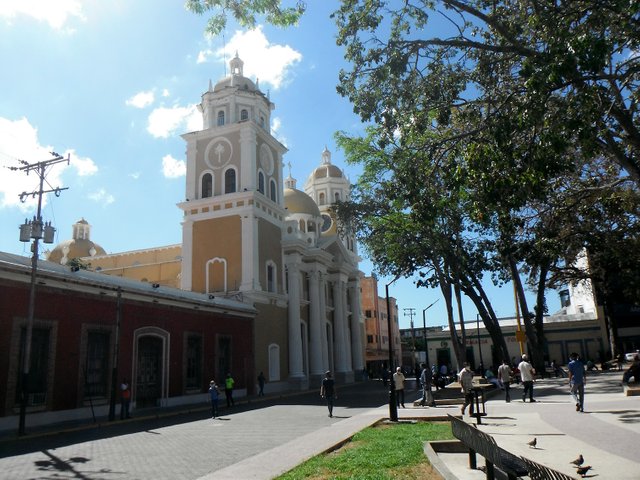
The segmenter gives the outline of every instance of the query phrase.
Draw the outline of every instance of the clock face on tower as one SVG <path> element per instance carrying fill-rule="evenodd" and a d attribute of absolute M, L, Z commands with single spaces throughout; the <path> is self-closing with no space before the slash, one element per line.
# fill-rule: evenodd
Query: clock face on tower
<path fill-rule="evenodd" d="M 262 144 L 260 148 L 260 165 L 267 175 L 272 175 L 274 171 L 274 161 L 272 153 L 270 149 L 266 144 Z"/>
<path fill-rule="evenodd" d="M 327 214 L 322 214 L 323 222 L 321 229 L 322 233 L 328 231 L 331 227 L 333 223 L 332 217 Z"/>

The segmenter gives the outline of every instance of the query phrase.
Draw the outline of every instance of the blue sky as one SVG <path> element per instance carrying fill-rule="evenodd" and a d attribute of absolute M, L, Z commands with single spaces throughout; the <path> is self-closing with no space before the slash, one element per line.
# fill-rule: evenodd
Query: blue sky
<path fill-rule="evenodd" d="M 340 129 L 356 135 L 363 130 L 349 103 L 335 92 L 340 67 L 345 67 L 341 50 L 335 44 L 335 27 L 329 16 L 337 1 L 308 1 L 308 11 L 297 28 L 279 29 L 263 24 L 253 31 L 243 31 L 230 23 L 223 38 L 207 38 L 204 34 L 206 19 L 186 11 L 181 0 L 160 2 L 148 0 L 20 0 L 0 0 L 0 58 L 3 66 L 0 87 L 0 250 L 30 256 L 29 245 L 18 241 L 18 226 L 35 213 L 35 201 L 20 202 L 19 193 L 37 189 L 38 177 L 8 170 L 21 159 L 31 163 L 51 158 L 51 150 L 71 158 L 71 165 L 59 164 L 48 171 L 46 188 L 69 187 L 58 196 L 46 196 L 42 217 L 57 228 L 55 244 L 71 237 L 71 224 L 84 217 L 92 226 L 92 238 L 110 253 L 179 243 L 181 239 L 181 214 L 176 204 L 184 199 L 185 144 L 179 135 L 202 128 L 201 117 L 195 108 L 211 79 L 214 83 L 226 74 L 226 64 L 236 51 L 244 62 L 244 75 L 259 81 L 260 89 L 268 92 L 276 107 L 272 117 L 274 135 L 290 149 L 285 158 L 301 190 L 309 173 L 319 164 L 325 144 L 332 152 L 334 161 L 354 181 L 359 171 L 344 164 L 342 152 L 336 150 L 333 134 Z M 410 325 L 403 308 L 416 308 L 415 324 L 422 326 L 422 310 L 441 296 L 435 290 L 416 289 L 411 280 L 398 280 L 389 292 L 398 299 L 401 327 Z M 489 289 L 499 316 L 514 315 L 512 288 Z M 429 325 L 446 323 L 444 303 L 441 299 L 427 314 Z M 551 313 L 559 308 L 556 293 L 547 296 Z M 369 275 L 373 265 L 365 259 L 360 268 Z M 475 308 L 466 305 L 467 318 L 475 319 Z M 380 279 L 380 294 L 389 279 Z"/>

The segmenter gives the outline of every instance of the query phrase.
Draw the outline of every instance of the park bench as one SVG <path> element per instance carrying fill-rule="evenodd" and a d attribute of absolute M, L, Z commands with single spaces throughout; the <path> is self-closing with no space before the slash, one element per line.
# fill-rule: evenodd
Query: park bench
<path fill-rule="evenodd" d="M 509 480 L 515 480 L 520 477 L 527 476 L 532 480 L 575 480 L 574 478 L 523 457 L 519 457 L 499 447 L 493 437 L 458 418 L 448 415 L 451 423 L 453 435 L 469 449 L 469 468 L 477 470 L 477 463 L 476 454 L 484 456 L 486 464 L 486 480 L 495 480 L 495 468 L 505 474 Z"/>
<path fill-rule="evenodd" d="M 477 469 L 477 464 L 476 453 L 485 458 L 486 464 L 486 476 L 487 480 L 495 480 L 495 467 L 506 474 L 509 480 L 516 480 L 517 478 L 528 474 L 528 469 L 523 461 L 518 457 L 499 447 L 494 439 L 489 435 L 475 427 L 449 414 L 453 435 L 463 443 L 469 450 L 469 468 L 473 469 Z"/>

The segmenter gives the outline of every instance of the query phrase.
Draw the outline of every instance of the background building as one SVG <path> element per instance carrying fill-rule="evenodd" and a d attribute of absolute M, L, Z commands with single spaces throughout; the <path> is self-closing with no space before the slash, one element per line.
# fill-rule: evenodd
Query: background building
<path fill-rule="evenodd" d="M 403 365 L 398 318 L 398 309 L 395 298 L 389 296 L 389 303 L 392 314 L 391 319 L 392 331 L 390 336 L 388 328 L 386 297 L 380 297 L 378 293 L 378 285 L 376 275 L 364 276 L 360 278 L 361 294 L 361 308 L 364 314 L 366 342 L 365 349 L 366 366 L 370 376 L 379 377 L 383 368 L 388 368 L 389 358 L 389 340 L 393 341 L 394 367 Z"/>

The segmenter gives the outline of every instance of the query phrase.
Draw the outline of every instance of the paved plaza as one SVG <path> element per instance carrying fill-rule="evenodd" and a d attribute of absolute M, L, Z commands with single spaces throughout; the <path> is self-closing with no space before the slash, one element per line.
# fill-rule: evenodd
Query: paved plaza
<path fill-rule="evenodd" d="M 223 409 L 221 418 L 212 421 L 205 407 L 189 412 L 174 412 L 169 416 L 155 416 L 150 412 L 136 412 L 138 417 L 126 422 L 102 423 L 98 427 L 86 425 L 66 425 L 52 431 L 32 432 L 27 438 L 17 439 L 10 433 L 0 438 L 0 479 L 83 479 L 88 480 L 145 479 L 270 479 L 311 457 L 340 444 L 358 431 L 388 416 L 388 393 L 377 380 L 340 388 L 333 419 L 316 392 L 246 401 L 231 409 Z M 576 475 L 569 462 L 581 453 L 594 468 L 588 475 L 605 479 L 640 479 L 640 461 L 637 454 L 637 445 L 640 438 L 640 397 L 623 396 L 618 371 L 589 376 L 584 414 L 576 412 L 570 401 L 565 379 L 546 379 L 536 383 L 537 404 L 521 403 L 519 386 L 514 389 L 512 403 L 506 404 L 498 391 L 486 404 L 487 416 L 483 418 L 480 428 L 493 436 L 501 447 L 568 474 Z M 483 472 L 469 470 L 465 454 L 445 454 L 433 460 L 447 479 L 484 479 Z M 440 419 L 448 414 L 460 415 L 459 405 L 439 406 L 435 408 L 410 407 L 409 398 L 415 398 L 417 392 L 409 391 L 405 409 L 399 409 L 400 418 Z M 526 443 L 535 436 L 539 447 L 533 450 Z M 467 415 L 465 421 L 476 423 Z"/>

